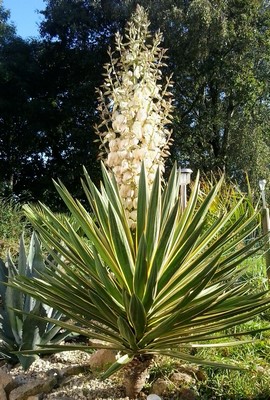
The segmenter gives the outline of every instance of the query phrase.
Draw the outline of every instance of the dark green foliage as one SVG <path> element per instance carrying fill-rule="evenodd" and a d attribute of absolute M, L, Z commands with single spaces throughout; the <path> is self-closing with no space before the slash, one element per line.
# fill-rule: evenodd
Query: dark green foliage
<path fill-rule="evenodd" d="M 4 8 L 2 4 L 2 0 L 0 2 L 0 38 L 6 43 L 14 36 L 15 32 L 15 28 L 13 24 L 7 22 L 10 16 L 10 12 Z"/>
<path fill-rule="evenodd" d="M 175 98 L 174 155 L 182 165 L 188 164 L 194 169 L 199 169 L 205 172 L 226 170 L 227 174 L 242 183 L 245 178 L 244 172 L 248 172 L 252 186 L 256 185 L 260 176 L 269 176 L 269 104 L 268 100 L 269 94 L 270 15 L 269 2 L 262 0 L 217 0 L 187 0 L 150 2 L 142 0 L 140 3 L 149 9 L 149 14 L 153 29 L 160 28 L 164 35 L 164 46 L 168 48 L 168 63 L 173 73 Z"/>
<path fill-rule="evenodd" d="M 50 343 L 58 343 L 68 335 L 67 331 L 60 332 L 61 329 L 52 323 L 35 317 L 53 318 L 57 320 L 61 319 L 62 313 L 59 312 L 28 295 L 23 294 L 19 289 L 15 289 L 5 284 L 10 283 L 11 279 L 19 275 L 31 278 L 38 277 L 40 272 L 44 271 L 45 267 L 40 244 L 34 232 L 31 239 L 28 256 L 27 257 L 23 237 L 21 237 L 19 258 L 16 266 L 9 255 L 6 262 L 0 259 L 0 297 L 1 301 L 0 306 L 0 357 L 12 363 L 20 362 L 25 370 L 30 366 L 37 356 L 29 356 L 18 353 L 13 353 L 22 350 L 31 350 L 36 349 L 38 345 L 42 345 Z"/>
<path fill-rule="evenodd" d="M 33 125 L 34 112 L 33 105 L 33 99 L 36 95 L 38 77 L 40 72 L 34 53 L 36 50 L 34 44 L 27 43 L 20 38 L 13 35 L 8 41 L 0 36 L 0 120 L 0 179 L 2 195 L 7 196 L 15 193 L 21 196 L 25 195 L 29 196 L 34 191 L 33 187 L 37 177 L 41 175 L 44 164 L 42 157 L 42 150 L 40 146 L 40 132 L 36 131 Z"/>
<path fill-rule="evenodd" d="M 95 182 L 99 181 L 98 147 L 94 142 L 96 137 L 92 126 L 98 121 L 96 88 L 103 82 L 102 65 L 108 61 L 107 48 L 111 44 L 116 30 L 121 30 L 135 8 L 137 1 L 77 0 L 46 0 L 42 12 L 44 19 L 40 26 L 41 39 L 26 42 L 16 36 L 14 28 L 8 21 L 8 13 L 1 7 L 2 19 L 0 35 L 0 183 L 18 195 L 27 194 L 28 198 L 42 200 L 55 207 L 59 207 L 52 186 L 51 177 L 58 177 L 71 188 L 76 197 L 81 195 L 78 177 L 82 173 L 81 164 L 86 166 Z M 174 77 L 175 108 L 172 159 L 177 159 L 179 163 L 205 172 L 223 170 L 240 184 L 245 185 L 245 172 L 249 173 L 252 188 L 256 188 L 258 178 L 269 178 L 269 123 L 270 25 L 269 4 L 264 0 L 176 0 L 166 0 L 151 1 L 141 0 L 140 4 L 147 8 L 153 31 L 160 28 L 164 35 L 163 47 L 168 47 L 168 66 Z"/>

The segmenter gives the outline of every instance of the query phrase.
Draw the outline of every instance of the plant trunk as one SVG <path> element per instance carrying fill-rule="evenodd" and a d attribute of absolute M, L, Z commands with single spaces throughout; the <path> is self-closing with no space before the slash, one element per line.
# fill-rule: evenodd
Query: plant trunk
<path fill-rule="evenodd" d="M 149 367 L 154 357 L 153 355 L 139 355 L 132 360 L 124 369 L 124 378 L 123 383 L 126 389 L 126 395 L 131 399 L 136 399 L 138 395 L 142 389 L 145 383 L 147 376 Z"/>

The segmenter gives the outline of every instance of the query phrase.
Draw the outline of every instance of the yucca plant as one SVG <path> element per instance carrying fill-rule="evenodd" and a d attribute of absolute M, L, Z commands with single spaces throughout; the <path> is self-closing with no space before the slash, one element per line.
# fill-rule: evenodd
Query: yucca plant
<path fill-rule="evenodd" d="M 54 271 L 48 268 L 32 279 L 20 276 L 14 278 L 12 286 L 20 289 L 65 314 L 73 322 L 64 322 L 47 317 L 47 321 L 101 342 L 97 345 L 67 347 L 88 350 L 92 347 L 113 349 L 119 352 L 119 359 L 103 375 L 103 379 L 123 367 L 127 368 L 126 377 L 127 395 L 134 399 L 140 389 L 140 377 L 155 355 L 164 355 L 203 365 L 222 366 L 213 362 L 199 359 L 190 354 L 189 350 L 217 337 L 227 337 L 225 330 L 251 319 L 268 307 L 269 299 L 264 293 L 250 294 L 247 284 L 238 279 L 244 271 L 238 265 L 255 252 L 259 239 L 244 242 L 259 226 L 258 215 L 255 211 L 243 214 L 237 221 L 234 217 L 245 200 L 244 196 L 230 209 L 225 210 L 208 224 L 209 210 L 219 197 L 222 179 L 205 194 L 202 200 L 197 176 L 187 207 L 183 212 L 179 199 L 179 173 L 175 165 L 166 186 L 162 187 L 160 174 L 158 170 L 150 195 L 144 166 L 140 175 L 136 229 L 130 228 L 116 181 L 103 166 L 103 183 L 100 190 L 94 185 L 86 171 L 83 187 L 92 211 L 91 215 L 80 202 L 74 199 L 62 184 L 55 183 L 57 189 L 73 217 L 78 223 L 85 236 L 76 232 L 68 220 L 60 219 L 43 204 L 39 210 L 30 206 L 25 207 L 26 214 L 41 237 L 44 244 L 61 268 Z M 62 351 L 64 346 L 53 346 L 50 351 Z M 242 343 L 238 341 L 222 344 L 226 346 Z"/>
<path fill-rule="evenodd" d="M 209 210 L 208 219 L 209 226 L 214 222 L 216 218 L 224 213 L 224 210 L 228 210 L 234 208 L 234 206 L 238 204 L 237 210 L 235 210 L 234 217 L 235 221 L 242 217 L 243 214 L 252 215 L 258 208 L 258 204 L 255 204 L 250 191 L 244 195 L 236 183 L 227 178 L 222 180 L 222 184 L 218 193 Z M 214 187 L 221 178 L 224 175 L 220 172 L 218 175 L 211 174 L 210 178 L 206 175 L 201 176 L 200 181 L 200 191 L 198 201 L 198 207 L 200 206 L 200 202 L 203 202 L 206 194 Z M 243 194 L 246 201 L 242 201 L 239 205 L 239 201 L 243 198 Z M 213 213 L 213 222 L 211 216 Z M 248 178 L 247 181 L 248 184 Z"/>
<path fill-rule="evenodd" d="M 0 259 L 0 295 L 1 299 L 0 308 L 0 357 L 5 359 L 11 363 L 15 363 L 20 362 L 23 368 L 27 369 L 38 356 L 20 354 L 14 352 L 25 349 L 29 350 L 36 349 L 38 345 L 61 342 L 69 333 L 65 330 L 61 332 L 61 327 L 42 319 L 44 317 L 49 317 L 58 320 L 62 317 L 62 312 L 58 311 L 27 294 L 25 294 L 18 288 L 13 288 L 7 285 L 12 279 L 19 275 L 30 278 L 36 276 L 45 269 L 45 258 L 43 255 L 37 235 L 33 232 L 29 248 L 29 252 L 27 256 L 23 236 L 21 236 L 19 252 L 18 265 L 13 262 L 9 253 L 6 262 Z M 34 318 L 39 316 L 41 319 Z"/>
<path fill-rule="evenodd" d="M 243 193 L 240 189 L 236 182 L 226 177 L 223 181 L 219 194 L 220 200 L 215 202 L 212 207 L 211 211 L 216 213 L 221 212 L 224 207 L 231 208 L 233 204 L 235 204 L 243 197 Z M 211 173 L 210 176 L 206 174 L 203 174 L 200 179 L 200 190 L 202 193 L 207 192 L 220 180 L 223 175 L 221 171 L 218 173 Z M 252 212 L 258 208 L 259 204 L 254 200 L 250 186 L 248 177 L 246 174 L 246 181 L 247 191 L 245 194 L 245 202 L 242 203 L 242 207 L 238 210 L 241 215 L 246 209 L 247 213 L 249 210 Z M 203 195 L 202 198 L 203 201 Z"/>

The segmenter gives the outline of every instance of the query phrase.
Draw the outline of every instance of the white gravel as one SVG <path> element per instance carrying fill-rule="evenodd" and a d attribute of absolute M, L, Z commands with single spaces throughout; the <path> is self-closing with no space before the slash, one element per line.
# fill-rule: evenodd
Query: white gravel
<path fill-rule="evenodd" d="M 11 368 L 6 364 L 1 367 L 2 370 L 11 374 L 20 384 L 29 382 L 37 378 L 45 379 L 48 375 L 49 371 L 53 374 L 53 370 L 61 371 L 69 366 L 76 365 L 86 366 L 86 372 L 78 375 L 68 376 L 57 388 L 53 389 L 51 393 L 44 395 L 43 399 L 66 400 L 128 400 L 128 397 L 125 397 L 125 390 L 119 383 L 116 378 L 108 379 L 104 381 L 97 379 L 87 366 L 91 355 L 84 352 L 76 351 L 72 351 L 68 352 L 64 352 L 43 358 L 38 358 L 30 367 L 27 371 L 23 371 L 22 367 L 19 364 Z"/>

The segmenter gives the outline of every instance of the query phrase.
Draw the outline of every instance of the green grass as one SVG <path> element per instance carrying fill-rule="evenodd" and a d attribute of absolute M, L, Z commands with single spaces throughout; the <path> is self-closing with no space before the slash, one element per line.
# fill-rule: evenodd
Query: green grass
<path fill-rule="evenodd" d="M 163 400 L 176 399 L 182 400 L 181 393 L 183 387 L 191 389 L 196 396 L 196 399 L 205 400 L 268 400 L 270 397 L 270 338 L 269 332 L 256 335 L 253 343 L 242 345 L 235 347 L 213 348 L 201 349 L 195 353 L 197 357 L 239 366 L 243 369 L 240 371 L 221 369 L 194 367 L 201 372 L 204 379 L 202 380 L 192 373 L 191 366 L 185 364 L 184 371 L 182 366 L 178 361 L 174 361 L 160 357 L 151 369 L 148 387 L 158 378 L 167 380 L 170 388 L 170 375 L 174 372 L 185 372 L 185 367 L 188 374 L 193 376 L 195 379 L 193 384 L 184 384 L 177 388 L 172 384 L 170 393 L 163 397 Z M 242 328 L 248 328 L 255 329 L 259 327 L 270 327 L 268 322 L 264 321 L 260 324 L 258 320 L 253 325 L 252 323 Z M 252 336 L 244 336 L 240 339 L 252 339 Z"/>
<path fill-rule="evenodd" d="M 18 251 L 19 244 L 19 240 L 22 233 L 25 232 L 26 236 L 29 236 L 29 227 L 23 214 L 21 207 L 21 205 L 13 201 L 14 200 L 0 198 L 0 258 L 5 259 L 9 249 L 12 255 L 16 255 Z"/>
<path fill-rule="evenodd" d="M 244 264 L 247 268 L 247 269 L 241 279 L 246 281 L 252 288 L 253 291 L 264 291 L 268 289 L 268 284 L 266 272 L 266 266 L 264 256 L 262 253 L 261 255 L 255 256 L 245 261 Z"/>
<path fill-rule="evenodd" d="M 253 335 L 241 336 L 241 340 L 249 339 L 254 341 L 251 343 L 233 347 L 207 349 L 202 349 L 196 353 L 196 356 L 213 360 L 227 362 L 238 365 L 244 370 L 242 371 L 218 370 L 210 368 L 205 369 L 208 378 L 206 382 L 201 382 L 198 386 L 198 390 L 201 399 L 244 400 L 251 399 L 269 399 L 270 395 L 270 331 L 266 331 Z M 236 331 L 247 330 L 253 330 L 257 329 L 270 328 L 269 322 L 263 319 L 258 318 L 234 330 Z"/>
<path fill-rule="evenodd" d="M 264 337 L 252 344 L 244 345 L 233 348 L 227 348 L 216 350 L 201 351 L 197 355 L 214 360 L 230 362 L 238 365 L 243 368 L 243 371 L 217 370 L 211 368 L 205 369 L 207 376 L 207 381 L 199 383 L 197 387 L 200 399 L 244 400 L 253 399 L 269 399 L 270 393 L 270 367 L 269 360 L 270 339 Z"/>
<path fill-rule="evenodd" d="M 31 236 L 32 230 L 30 223 L 27 222 L 26 218 L 22 209 L 22 205 L 12 200 L 3 198 L 0 197 L 0 258 L 4 260 L 7 256 L 7 252 L 10 251 L 12 256 L 16 256 L 18 253 L 20 236 L 24 233 L 25 242 L 27 243 Z M 80 228 L 74 219 L 66 214 L 58 213 L 57 216 L 65 218 L 68 217 L 70 222 L 75 230 L 79 231 Z"/>

